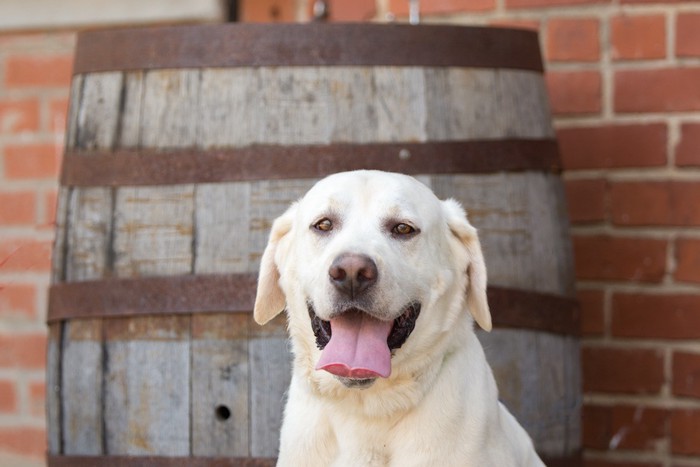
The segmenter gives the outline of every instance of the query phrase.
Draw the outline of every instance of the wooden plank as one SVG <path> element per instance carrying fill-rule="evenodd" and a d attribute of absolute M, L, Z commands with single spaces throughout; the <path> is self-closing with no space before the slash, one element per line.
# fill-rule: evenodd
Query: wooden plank
<path fill-rule="evenodd" d="M 63 409 L 62 428 L 65 454 L 94 455 L 103 454 L 102 437 L 103 432 L 102 365 L 103 361 L 102 342 L 102 320 L 74 320 L 65 324 L 62 354 L 63 359 L 61 376 L 62 380 Z"/>
<path fill-rule="evenodd" d="M 69 201 L 67 243 L 65 263 L 66 281 L 77 281 L 103 278 L 108 274 L 109 266 L 109 247 L 112 224 L 112 191 L 108 188 L 74 188 L 71 192 Z"/>
<path fill-rule="evenodd" d="M 67 115 L 66 130 L 66 149 L 72 149 L 76 147 L 76 140 L 78 128 L 78 118 L 80 111 L 80 103 L 82 96 L 83 81 L 84 77 L 83 75 L 76 75 L 72 77 L 69 99 L 69 106 Z"/>
<path fill-rule="evenodd" d="M 375 109 L 377 116 L 377 129 L 378 141 L 385 142 L 426 141 L 427 115 L 426 111 L 425 76 L 422 68 L 414 67 L 375 67 L 373 71 L 376 90 L 375 95 Z"/>
<path fill-rule="evenodd" d="M 502 136 L 507 137 L 514 133 L 519 136 L 530 138 L 550 138 L 555 136 L 550 113 L 548 95 L 545 82 L 542 74 L 533 72 L 509 70 L 498 70 L 496 74 L 497 80 L 497 94 L 500 98 L 499 103 L 501 107 L 500 118 L 505 120 L 505 127 L 507 132 Z"/>
<path fill-rule="evenodd" d="M 67 226 L 69 200 L 71 196 L 71 187 L 60 186 L 58 192 L 56 211 L 56 218 L 55 233 L 52 256 L 51 282 L 54 283 L 65 281 L 65 264 L 66 248 Z"/>
<path fill-rule="evenodd" d="M 200 75 L 200 70 L 152 70 L 145 74 L 143 102 L 141 110 L 140 141 L 142 146 L 163 148 L 170 147 L 186 147 L 195 145 L 198 124 L 194 118 L 197 114 L 199 93 Z"/>
<path fill-rule="evenodd" d="M 124 83 L 122 101 L 122 109 L 120 115 L 119 129 L 116 141 L 118 146 L 124 148 L 129 148 L 138 147 L 140 143 L 141 133 L 141 112 L 143 99 L 144 85 L 144 73 L 140 71 L 130 72 L 124 74 Z"/>
<path fill-rule="evenodd" d="M 249 398 L 248 327 L 252 321 L 249 314 L 208 314 L 192 316 L 192 454 L 196 456 L 224 456 L 228 457 L 249 455 L 249 427 L 250 423 Z"/>
<path fill-rule="evenodd" d="M 94 149 L 108 149 L 112 147 L 117 129 L 122 85 L 122 72 L 110 72 L 85 75 L 82 89 L 82 94 L 78 116 L 78 125 L 76 137 L 76 147 L 87 150 Z"/>
<path fill-rule="evenodd" d="M 266 136 L 262 128 L 261 121 L 264 109 L 260 102 L 260 94 L 264 88 L 257 69 L 247 68 L 235 69 L 208 69 L 202 70 L 201 85 L 198 112 L 198 119 L 197 146 L 202 148 L 219 147 L 240 147 L 265 141 Z"/>
<path fill-rule="evenodd" d="M 190 454 L 190 320 L 187 315 L 177 317 L 113 319 L 105 322 L 106 353 L 107 351 L 105 382 L 105 426 L 106 452 L 116 455 L 153 455 L 186 456 Z"/>
<path fill-rule="evenodd" d="M 531 331 L 504 329 L 496 329 L 489 333 L 482 332 L 478 333 L 499 388 L 499 397 L 531 436 L 538 452 L 545 455 L 555 457 L 569 455 L 580 450 L 580 409 L 581 403 L 580 388 L 574 384 L 580 382 L 579 353 L 578 339 L 571 337 Z"/>
<path fill-rule="evenodd" d="M 277 456 L 279 444 L 279 434 L 286 401 L 286 394 L 291 378 L 292 355 L 289 348 L 286 330 L 286 317 L 283 313 L 263 327 L 253 325 L 249 339 L 251 414 L 250 454 L 254 457 L 273 457 Z"/>
<path fill-rule="evenodd" d="M 155 275 L 169 275 L 190 273 L 192 269 L 192 252 L 194 189 L 193 185 L 179 185 L 163 187 L 124 187 L 117 189 L 115 210 L 114 271 L 117 277 L 133 277 Z"/>
<path fill-rule="evenodd" d="M 46 374 L 46 413 L 48 452 L 50 454 L 59 454 L 62 452 L 61 399 L 62 395 L 61 386 L 61 324 L 57 323 L 49 326 L 48 332 L 47 349 Z"/>
<path fill-rule="evenodd" d="M 250 183 L 225 183 L 223 184 L 203 184 L 196 186 L 195 201 L 195 260 L 194 269 L 195 273 L 236 273 L 249 271 L 249 267 Z"/>
<path fill-rule="evenodd" d="M 332 126 L 329 140 L 334 143 L 345 142 L 363 143 L 377 141 L 379 120 L 377 108 L 379 104 L 376 93 L 373 69 L 369 67 L 333 67 L 323 70 L 323 78 L 328 84 L 329 94 L 324 98 L 330 107 L 329 116 Z"/>
<path fill-rule="evenodd" d="M 441 199 L 452 197 L 460 201 L 467 212 L 470 222 L 478 229 L 487 267 L 490 284 L 548 293 L 573 295 L 574 281 L 571 265 L 571 249 L 565 212 L 561 208 L 561 180 L 555 175 L 532 172 L 506 174 L 439 176 L 432 177 L 433 189 Z"/>

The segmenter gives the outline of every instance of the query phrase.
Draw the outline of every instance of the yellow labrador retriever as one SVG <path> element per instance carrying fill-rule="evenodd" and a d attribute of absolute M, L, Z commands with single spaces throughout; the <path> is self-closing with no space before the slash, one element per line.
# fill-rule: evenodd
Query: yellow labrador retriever
<path fill-rule="evenodd" d="M 486 297 L 486 270 L 476 231 L 468 222 L 464 212 L 455 200 L 440 201 L 428 188 L 410 176 L 376 171 L 357 171 L 333 175 L 321 181 L 275 221 L 262 259 L 254 317 L 262 325 L 286 309 L 294 357 L 293 372 L 281 433 L 278 466 L 344 466 L 437 466 L 488 467 L 543 466 L 526 432 L 498 400 L 495 381 L 473 328 L 475 320 L 484 330 L 491 330 L 491 318 Z"/>

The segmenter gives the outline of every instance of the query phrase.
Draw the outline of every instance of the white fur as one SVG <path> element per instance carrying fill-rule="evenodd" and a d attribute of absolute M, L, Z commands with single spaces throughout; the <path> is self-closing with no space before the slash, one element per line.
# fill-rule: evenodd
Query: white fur
<path fill-rule="evenodd" d="M 254 315 L 261 325 L 286 308 L 294 358 L 293 372 L 282 430 L 278 465 L 291 467 L 426 466 L 494 467 L 543 466 L 527 434 L 498 400 L 495 381 L 473 329 L 475 320 L 484 329 L 491 330 L 491 318 L 486 298 L 486 270 L 476 231 L 468 222 L 463 209 L 453 200 L 439 201 L 429 189 L 409 176 L 373 171 L 358 171 L 333 175 L 319 182 L 275 222 L 262 261 Z M 327 372 L 313 370 L 321 352 L 316 348 L 306 303 L 312 300 L 318 317 L 329 319 L 337 296 L 327 274 L 333 259 L 344 253 L 366 254 L 376 262 L 378 273 L 373 310 L 384 320 L 394 320 L 410 301 L 420 301 L 423 306 L 412 335 L 393 355 L 391 376 L 378 379 L 367 389 L 348 388 Z M 407 223 L 421 231 L 410 239 L 400 239 L 390 233 L 395 222 Z M 333 231 L 321 236 L 312 226 L 325 216 L 333 220 Z"/>

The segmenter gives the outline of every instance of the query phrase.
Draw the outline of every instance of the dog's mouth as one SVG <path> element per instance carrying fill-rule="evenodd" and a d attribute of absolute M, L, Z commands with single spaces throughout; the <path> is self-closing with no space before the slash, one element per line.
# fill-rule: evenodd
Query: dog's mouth
<path fill-rule="evenodd" d="M 389 377 L 391 370 L 391 357 L 394 350 L 400 348 L 406 341 L 414 328 L 421 309 L 421 303 L 412 302 L 405 306 L 401 314 L 392 321 L 382 321 L 357 308 L 350 308 L 328 321 L 321 319 L 315 312 L 313 305 L 309 301 L 307 305 L 312 327 L 318 348 L 323 351 L 316 367 L 332 373 L 348 387 L 366 387 L 378 377 Z"/>

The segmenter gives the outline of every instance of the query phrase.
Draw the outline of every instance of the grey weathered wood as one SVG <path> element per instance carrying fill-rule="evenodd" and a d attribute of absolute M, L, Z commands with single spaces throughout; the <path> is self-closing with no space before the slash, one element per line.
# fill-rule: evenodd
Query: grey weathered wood
<path fill-rule="evenodd" d="M 191 184 L 161 187 L 123 187 L 117 189 L 114 222 L 114 273 L 120 277 L 136 277 L 140 276 L 185 274 L 192 271 L 192 252 L 194 188 Z"/>
<path fill-rule="evenodd" d="M 79 120 L 83 81 L 83 75 L 76 75 L 72 78 L 69 99 L 69 105 L 66 126 L 66 135 L 65 139 L 67 148 L 76 148 L 76 137 L 79 126 Z"/>
<path fill-rule="evenodd" d="M 107 361 L 105 371 L 105 433 L 107 454 L 115 455 L 152 455 L 185 456 L 190 454 L 190 320 L 187 315 L 182 317 L 112 319 L 105 323 Z"/>
<path fill-rule="evenodd" d="M 250 183 L 226 183 L 224 184 L 204 184 L 196 186 L 195 203 L 195 223 L 196 235 L 194 272 L 199 273 L 227 273 L 246 272 L 250 271 L 249 264 Z"/>
<path fill-rule="evenodd" d="M 103 400 L 102 395 L 102 365 L 103 361 L 102 342 L 102 320 L 75 320 L 65 324 L 65 335 L 63 339 L 61 385 L 63 393 L 71 396 L 63 398 L 62 420 L 63 424 L 62 429 L 65 454 L 87 455 L 102 455 Z"/>
<path fill-rule="evenodd" d="M 65 262 L 67 227 L 67 220 L 69 200 L 71 195 L 71 188 L 63 186 L 61 186 L 58 191 L 56 211 L 56 218 L 55 233 L 52 254 L 51 282 L 54 283 L 60 282 L 65 280 Z"/>
<path fill-rule="evenodd" d="M 286 394 L 291 378 L 292 357 L 290 352 L 286 333 L 285 316 L 281 315 L 264 327 L 253 328 L 249 339 L 251 412 L 251 455 L 255 457 L 276 457 L 278 452 L 279 435 L 286 398 Z"/>
<path fill-rule="evenodd" d="M 245 457 L 249 455 L 249 427 L 251 416 L 250 410 L 248 346 L 248 328 L 251 324 L 251 316 L 244 314 L 206 314 L 192 317 L 192 453 L 197 456 L 210 456 Z"/>
<path fill-rule="evenodd" d="M 46 378 L 46 413 L 48 454 L 59 454 L 61 451 L 61 408 L 63 395 L 61 389 L 61 323 L 49 325 L 47 343 Z"/>
<path fill-rule="evenodd" d="M 140 140 L 142 146 L 165 148 L 170 147 L 185 147 L 194 146 L 198 124 L 193 117 L 197 115 L 200 75 L 200 70 L 153 70 L 146 73 L 144 81 L 143 100 L 141 111 Z"/>
<path fill-rule="evenodd" d="M 66 279 L 70 281 L 76 281 L 102 278 L 106 276 L 109 268 L 109 246 L 112 218 L 112 192 L 110 188 L 74 188 L 71 192 L 68 211 L 68 222 L 70 229 L 67 235 L 67 243 L 65 263 Z"/>
<path fill-rule="evenodd" d="M 541 453 L 554 457 L 568 455 L 572 446 L 578 446 L 581 432 L 578 418 L 582 402 L 579 384 L 579 349 L 578 340 L 570 336 L 563 336 L 531 331 L 510 329 L 495 329 L 491 333 L 479 332 L 478 334 L 497 381 L 500 399 L 516 417 L 530 435 Z"/>
<path fill-rule="evenodd" d="M 385 142 L 412 141 L 427 141 L 426 86 L 424 69 L 416 67 L 374 67 L 375 94 L 375 106 L 377 117 L 377 130 L 378 140 Z"/>
<path fill-rule="evenodd" d="M 116 142 L 119 147 L 128 148 L 138 147 L 140 142 L 141 134 L 141 111 L 143 99 L 144 85 L 144 73 L 140 71 L 124 72 L 124 80 L 122 100 L 123 100 L 122 109 L 120 116 L 119 129 Z"/>
<path fill-rule="evenodd" d="M 113 144 L 119 118 L 119 111 L 122 82 L 122 72 L 111 72 L 86 75 L 83 79 L 81 102 L 78 114 L 78 126 L 76 138 L 76 144 L 78 148 L 90 150 L 95 148 L 106 149 L 110 148 Z"/>
<path fill-rule="evenodd" d="M 490 284 L 572 296 L 574 292 L 574 279 L 566 213 L 562 208 L 562 183 L 558 176 L 533 172 L 474 175 L 432 176 L 432 188 L 440 198 L 453 197 L 462 203 L 472 224 L 478 229 L 485 258 Z"/>

